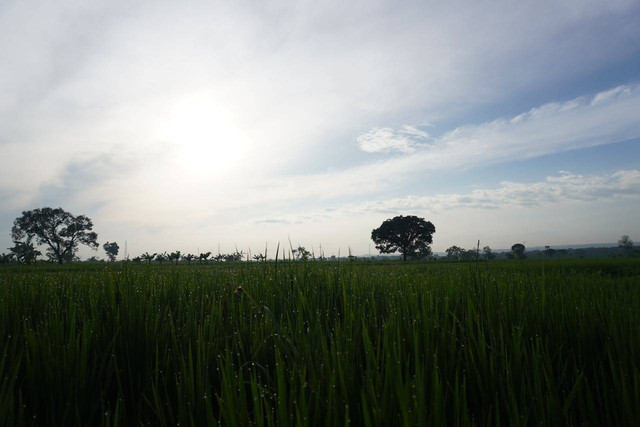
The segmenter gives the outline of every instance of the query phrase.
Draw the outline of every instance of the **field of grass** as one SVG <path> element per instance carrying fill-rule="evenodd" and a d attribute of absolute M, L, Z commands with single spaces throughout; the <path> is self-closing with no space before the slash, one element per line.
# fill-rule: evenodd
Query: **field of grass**
<path fill-rule="evenodd" d="M 106 264 L 0 268 L 0 422 L 9 425 L 203 425 L 219 423 L 226 425 L 535 425 L 640 425 L 640 260 L 564 260 L 475 263 L 247 263 L 208 265 L 148 265 Z"/>

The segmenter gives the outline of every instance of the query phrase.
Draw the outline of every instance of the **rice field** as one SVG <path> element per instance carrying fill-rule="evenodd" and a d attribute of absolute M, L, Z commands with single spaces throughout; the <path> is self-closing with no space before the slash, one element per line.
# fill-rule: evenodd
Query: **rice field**
<path fill-rule="evenodd" d="M 452 263 L 278 262 L 178 265 L 94 264 L 0 268 L 0 422 L 5 425 L 290 425 L 636 425 L 640 424 L 640 259 Z"/>

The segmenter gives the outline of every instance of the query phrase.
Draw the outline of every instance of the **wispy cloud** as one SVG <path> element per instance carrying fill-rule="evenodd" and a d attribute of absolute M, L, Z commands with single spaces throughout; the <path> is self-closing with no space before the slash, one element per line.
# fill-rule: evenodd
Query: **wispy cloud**
<path fill-rule="evenodd" d="M 374 194 L 381 191 L 398 190 L 408 182 L 426 174 L 459 168 L 470 168 L 504 162 L 514 161 L 577 149 L 618 142 L 640 137 L 640 85 L 626 85 L 589 96 L 583 96 L 564 102 L 549 103 L 514 116 L 474 125 L 461 126 L 422 145 L 423 136 L 418 140 L 411 138 L 408 133 L 400 133 L 410 128 L 405 127 L 398 131 L 383 132 L 393 141 L 398 134 L 409 140 L 401 146 L 412 148 L 403 154 L 353 167 L 316 174 L 305 174 L 287 178 L 266 180 L 258 192 L 254 193 L 255 201 L 291 200 L 313 198 L 324 200 L 346 196 Z M 393 144 L 387 140 L 386 147 Z"/>
<path fill-rule="evenodd" d="M 546 104 L 516 116 L 479 124 L 463 126 L 432 140 L 427 133 L 418 128 L 406 126 L 390 135 L 406 138 L 413 152 L 352 167 L 313 174 L 288 175 L 283 177 L 268 176 L 255 180 L 241 180 L 230 174 L 231 182 L 227 179 L 209 181 L 178 164 L 180 148 L 172 145 L 136 150 L 128 155 L 126 162 L 140 166 L 91 188 L 84 188 L 76 197 L 82 197 L 94 204 L 105 195 L 116 195 L 105 212 L 109 217 L 127 219 L 132 222 L 162 224 L 170 218 L 171 223 L 185 223 L 201 221 L 214 213 L 233 210 L 260 211 L 301 201 L 327 204 L 334 200 L 355 195 L 364 197 L 385 191 L 402 191 L 403 186 L 422 174 L 516 160 L 640 137 L 640 86 L 627 85 L 590 96 L 584 96 L 564 102 Z M 72 181 L 68 171 L 78 169 L 73 166 L 65 168 L 55 181 Z M 157 169 L 142 166 L 153 164 L 170 173 L 159 174 Z"/>
<path fill-rule="evenodd" d="M 590 97 L 586 96 L 564 102 L 550 103 L 513 117 L 476 125 L 463 126 L 445 134 L 436 141 L 434 151 L 423 156 L 438 159 L 438 163 L 446 165 L 470 165 L 486 162 L 514 159 L 528 158 L 580 148 L 607 144 L 632 139 L 640 136 L 640 85 L 625 85 Z"/>
<path fill-rule="evenodd" d="M 427 145 L 430 140 L 432 139 L 428 133 L 414 126 L 406 125 L 396 132 L 390 128 L 375 128 L 357 137 L 356 141 L 360 149 L 366 152 L 373 153 L 379 152 L 384 153 L 395 151 L 406 153 L 410 153 L 414 152 L 416 148 Z"/>
<path fill-rule="evenodd" d="M 591 175 L 581 175 L 563 171 L 556 175 L 547 177 L 544 181 L 527 183 L 503 181 L 497 189 L 476 189 L 469 193 L 457 194 L 444 194 L 433 196 L 412 196 L 371 202 L 351 213 L 377 211 L 385 213 L 396 212 L 437 212 L 456 209 L 496 209 L 507 206 L 529 207 L 534 206 L 549 206 L 555 203 L 574 202 L 597 202 L 606 200 L 627 198 L 640 199 L 640 170 L 622 170 L 611 174 Z"/>
<path fill-rule="evenodd" d="M 594 175 L 575 174 L 567 171 L 561 171 L 541 181 L 533 182 L 520 182 L 504 181 L 496 188 L 476 189 L 467 193 L 452 193 L 423 196 L 410 195 L 405 197 L 373 200 L 360 203 L 347 204 L 305 213 L 301 215 L 294 214 L 271 220 L 292 223 L 299 221 L 310 223 L 330 220 L 346 216 L 362 217 L 379 214 L 387 215 L 410 214 L 425 215 L 456 210 L 491 210 L 503 208 L 511 208 L 552 207 L 556 204 L 576 202 L 590 204 L 615 200 L 640 200 L 640 170 L 633 169 Z"/>
<path fill-rule="evenodd" d="M 255 221 L 257 225 L 258 224 L 288 224 L 290 223 L 286 220 L 282 219 L 261 219 L 263 220 L 259 220 Z"/>
<path fill-rule="evenodd" d="M 407 188 L 437 185 L 436 172 L 482 166 L 639 137 L 639 88 L 631 84 L 568 101 L 543 105 L 524 113 L 515 107 L 571 98 L 583 87 L 586 93 L 638 78 L 632 66 L 613 80 L 603 76 L 594 87 L 589 77 L 636 57 L 640 49 L 640 28 L 636 24 L 640 8 L 635 0 L 549 4 L 501 1 L 483 4 L 404 2 L 299 2 L 294 8 L 285 3 L 222 2 L 194 1 L 187 7 L 175 2 L 132 3 L 116 0 L 101 8 L 74 0 L 61 6 L 29 0 L 5 1 L 0 9 L 0 27 L 6 30 L 0 41 L 0 130 L 0 215 L 58 201 L 71 211 L 91 214 L 96 223 L 129 224 L 134 231 L 151 227 L 175 231 L 177 240 L 209 232 L 226 236 L 223 226 L 274 218 L 274 214 L 288 208 L 300 210 L 407 193 Z M 435 131 L 417 123 L 455 123 L 469 123 L 433 138 Z M 485 117 L 512 116 L 482 124 Z"/>
<path fill-rule="evenodd" d="M 640 85 L 624 85 L 589 96 L 582 96 L 568 101 L 548 103 L 512 117 L 499 119 L 489 122 L 461 126 L 433 140 L 428 145 L 420 146 L 421 135 L 415 136 L 389 129 L 381 134 L 379 147 L 401 146 L 409 149 L 400 150 L 408 154 L 405 159 L 392 159 L 390 163 L 401 162 L 416 168 L 438 169 L 450 167 L 462 167 L 489 162 L 522 159 L 579 148 L 612 143 L 640 137 Z M 378 129 L 359 136 L 356 140 L 362 149 L 360 139 L 369 140 L 371 136 L 380 134 Z M 370 149 L 366 151 L 385 151 Z"/>

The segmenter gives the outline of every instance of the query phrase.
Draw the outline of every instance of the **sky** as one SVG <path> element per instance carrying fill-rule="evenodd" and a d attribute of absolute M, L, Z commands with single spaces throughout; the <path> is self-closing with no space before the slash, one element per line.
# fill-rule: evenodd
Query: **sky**
<path fill-rule="evenodd" d="M 7 0 L 0 3 L 0 250 L 11 246 L 10 228 L 22 211 L 49 205 L 91 217 L 100 243 L 115 241 L 132 256 L 148 251 L 229 252 L 236 249 L 273 253 L 278 242 L 333 254 L 377 252 L 370 239 L 371 230 L 395 215 L 417 215 L 435 224 L 434 252 L 455 245 L 470 248 L 477 243 L 503 249 L 519 241 L 531 246 L 615 242 L 625 233 L 640 241 L 640 5 L 637 1 L 496 1 L 492 2 L 390 1 L 236 1 L 44 2 Z M 80 255 L 104 257 L 104 251 L 81 250 Z"/>

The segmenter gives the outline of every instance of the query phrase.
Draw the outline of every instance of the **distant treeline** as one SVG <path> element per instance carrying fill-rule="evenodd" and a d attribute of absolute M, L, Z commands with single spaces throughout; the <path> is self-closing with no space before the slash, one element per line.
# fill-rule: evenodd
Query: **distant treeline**
<path fill-rule="evenodd" d="M 549 247 L 527 251 L 524 243 L 514 243 L 509 251 L 494 251 L 488 246 L 480 247 L 480 240 L 475 248 L 467 249 L 454 245 L 448 248 L 445 254 L 432 254 L 431 246 L 436 228 L 430 221 L 411 215 L 400 215 L 384 221 L 380 227 L 372 230 L 371 237 L 379 253 L 386 255 L 358 257 L 353 255 L 349 247 L 347 256 L 333 255 L 326 257 L 321 246 L 318 254 L 302 246 L 294 247 L 290 240 L 288 249 L 278 245 L 274 254 L 260 253 L 251 254 L 250 250 L 246 253 L 237 249 L 231 253 L 214 255 L 210 252 L 192 254 L 179 251 L 152 253 L 147 252 L 131 258 L 125 253 L 126 260 L 138 263 L 194 263 L 255 261 L 262 262 L 275 259 L 304 262 L 309 261 L 354 261 L 358 259 L 379 260 L 426 260 L 473 261 L 498 259 L 553 258 L 592 258 L 599 257 L 640 256 L 640 247 L 636 246 L 628 235 L 621 236 L 617 247 L 568 248 L 556 249 Z M 22 212 L 21 216 L 15 219 L 11 232 L 13 246 L 8 249 L 9 253 L 0 253 L 0 264 L 18 263 L 30 264 L 41 262 L 39 246 L 44 246 L 47 262 L 62 264 L 81 261 L 77 255 L 79 245 L 84 245 L 96 250 L 100 247 L 91 219 L 83 215 L 74 215 L 61 208 L 46 207 Z M 106 241 L 102 246 L 110 262 L 116 262 L 119 252 L 119 243 Z M 93 256 L 85 260 L 89 262 L 104 261 Z"/>
<path fill-rule="evenodd" d="M 196 255 L 188 254 L 183 255 L 177 251 L 170 253 L 151 254 L 147 253 L 126 260 L 134 263 L 157 264 L 169 263 L 190 264 L 194 263 L 249 262 L 274 261 L 274 257 L 267 259 L 261 254 L 250 256 L 240 251 L 229 254 L 219 254 L 212 257 L 210 252 Z M 619 247 L 598 247 L 554 249 L 549 247 L 545 248 L 525 251 L 522 258 L 535 259 L 564 259 L 587 258 L 615 258 L 633 256 L 640 256 L 640 247 L 634 246 L 630 255 L 626 249 Z M 494 260 L 518 259 L 512 251 L 492 251 L 488 255 L 485 247 L 478 253 L 477 249 L 464 249 L 453 246 L 454 250 L 448 253 L 436 253 L 422 260 L 431 261 L 456 261 Z M 324 256 L 298 256 L 299 250 L 295 250 L 290 258 L 288 252 L 279 260 L 292 261 L 328 262 L 371 261 L 402 261 L 402 255 Z M 72 262 L 106 262 L 110 259 L 103 259 L 93 256 L 83 260 L 76 258 Z M 0 259 L 0 263 L 17 263 L 16 258 L 10 259 Z M 55 261 L 41 260 L 40 263 L 55 263 Z"/>
<path fill-rule="evenodd" d="M 525 258 L 536 259 L 563 258 L 609 258 L 633 256 L 640 256 L 640 247 L 634 246 L 631 251 L 627 248 L 618 246 L 604 247 L 569 248 L 555 249 L 548 246 L 543 249 L 527 250 L 523 253 Z M 432 255 L 434 259 L 445 260 L 476 260 L 477 249 L 461 249 L 461 251 L 453 251 L 453 253 L 440 253 Z M 479 255 L 479 259 L 514 259 L 516 256 L 513 251 L 506 250 L 492 251 L 488 257 L 486 251 L 481 249 Z"/>

